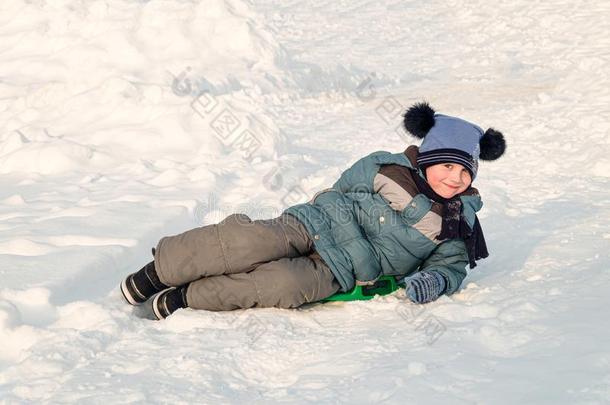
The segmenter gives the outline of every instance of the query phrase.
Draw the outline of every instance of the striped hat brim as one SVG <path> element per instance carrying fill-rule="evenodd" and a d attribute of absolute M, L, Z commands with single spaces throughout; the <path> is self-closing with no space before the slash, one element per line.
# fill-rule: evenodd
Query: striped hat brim
<path fill-rule="evenodd" d="M 425 167 L 437 164 L 450 162 L 459 164 L 465 167 L 470 173 L 473 178 L 476 174 L 476 163 L 470 154 L 458 149 L 435 149 L 435 150 L 424 152 L 420 152 L 417 158 L 417 162 L 419 166 Z"/>

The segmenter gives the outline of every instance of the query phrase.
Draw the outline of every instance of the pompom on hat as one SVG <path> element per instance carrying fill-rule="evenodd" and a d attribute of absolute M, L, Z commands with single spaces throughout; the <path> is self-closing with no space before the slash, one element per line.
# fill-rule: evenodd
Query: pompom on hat
<path fill-rule="evenodd" d="M 418 165 L 423 169 L 432 165 L 449 162 L 461 164 L 469 171 L 473 180 L 478 172 L 478 160 L 490 161 L 495 160 L 502 156 L 506 148 L 505 140 L 502 133 L 492 128 L 483 131 L 479 126 L 459 118 L 436 113 L 426 101 L 415 104 L 404 113 L 404 125 L 406 130 L 417 138 L 423 139 L 417 160 Z"/>

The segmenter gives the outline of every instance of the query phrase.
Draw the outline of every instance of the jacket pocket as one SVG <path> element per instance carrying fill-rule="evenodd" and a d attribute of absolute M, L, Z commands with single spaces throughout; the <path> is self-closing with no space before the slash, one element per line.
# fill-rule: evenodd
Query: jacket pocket
<path fill-rule="evenodd" d="M 410 225 L 413 225 L 419 222 L 430 210 L 432 206 L 431 200 L 427 198 L 424 194 L 417 194 L 406 206 L 401 213 L 401 216 L 406 223 Z"/>

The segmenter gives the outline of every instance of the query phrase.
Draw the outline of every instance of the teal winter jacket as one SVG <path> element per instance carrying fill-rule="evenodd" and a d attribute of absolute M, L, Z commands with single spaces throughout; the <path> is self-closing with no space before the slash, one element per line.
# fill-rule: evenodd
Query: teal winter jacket
<path fill-rule="evenodd" d="M 440 204 L 433 201 L 417 190 L 411 177 L 404 172 L 413 167 L 423 177 L 415 162 L 418 147 L 412 146 L 401 153 L 378 151 L 361 158 L 342 174 L 332 187 L 319 192 L 308 202 L 290 207 L 283 212 L 297 217 L 305 226 L 312 238 L 316 250 L 329 267 L 340 284 L 342 291 L 349 291 L 356 284 L 372 282 L 382 275 L 391 275 L 401 278 L 420 270 L 435 270 L 441 273 L 448 282 L 445 294 L 452 294 L 458 289 L 466 275 L 468 257 L 463 239 L 455 239 L 440 241 L 436 239 L 442 226 Z M 483 206 L 477 190 L 471 187 L 459 197 L 463 204 L 463 214 L 472 228 L 476 212 Z"/>

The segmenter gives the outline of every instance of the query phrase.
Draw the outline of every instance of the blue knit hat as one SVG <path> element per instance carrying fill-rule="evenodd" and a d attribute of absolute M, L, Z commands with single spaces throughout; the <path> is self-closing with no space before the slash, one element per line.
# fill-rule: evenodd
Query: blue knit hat
<path fill-rule="evenodd" d="M 459 118 L 436 113 L 426 102 L 414 104 L 404 115 L 404 123 L 406 130 L 418 138 L 423 139 L 417 159 L 418 164 L 422 170 L 429 166 L 441 163 L 458 163 L 465 167 L 470 173 L 473 180 L 478 172 L 478 160 L 494 160 L 500 157 L 504 152 L 506 147 L 503 135 L 490 127 L 486 132 L 481 127 Z"/>

